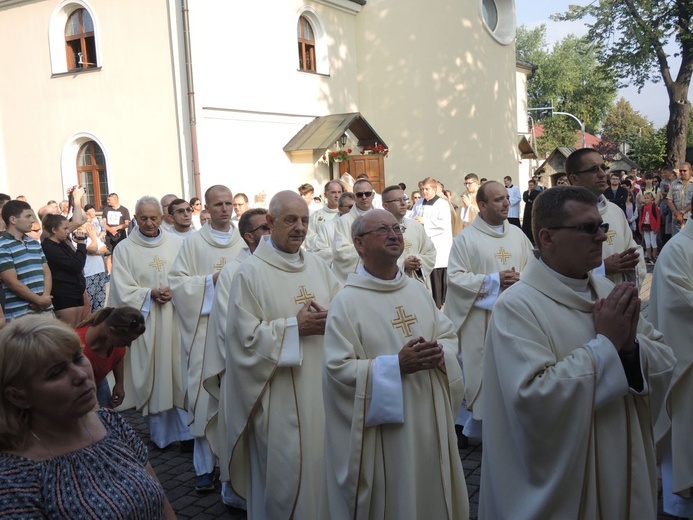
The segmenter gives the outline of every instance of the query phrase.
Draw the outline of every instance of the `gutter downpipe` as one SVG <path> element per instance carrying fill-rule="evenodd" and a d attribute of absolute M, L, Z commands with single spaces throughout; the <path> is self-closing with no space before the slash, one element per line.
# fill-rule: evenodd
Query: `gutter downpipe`
<path fill-rule="evenodd" d="M 191 51 L 188 0 L 182 0 L 182 15 L 184 44 L 186 68 L 187 93 L 188 101 L 190 130 L 193 172 L 194 188 L 196 197 L 202 198 L 200 178 L 198 146 L 197 139 L 196 122 L 195 98 L 193 77 L 192 56 Z"/>

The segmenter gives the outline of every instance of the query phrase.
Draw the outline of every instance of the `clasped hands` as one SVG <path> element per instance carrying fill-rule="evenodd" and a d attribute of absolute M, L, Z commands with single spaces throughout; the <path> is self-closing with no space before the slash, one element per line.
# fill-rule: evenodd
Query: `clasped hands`
<path fill-rule="evenodd" d="M 172 300 L 172 296 L 170 292 L 170 289 L 167 285 L 166 287 L 156 288 L 151 290 L 151 296 L 157 303 L 161 304 L 165 304 Z"/>
<path fill-rule="evenodd" d="M 593 310 L 593 318 L 596 332 L 608 338 L 614 345 L 618 352 L 626 353 L 635 348 L 635 342 L 640 314 L 641 301 L 638 295 L 638 288 L 632 282 L 624 282 L 615 286 L 607 297 L 596 301 Z"/>
<path fill-rule="evenodd" d="M 296 316 L 298 326 L 299 336 L 324 335 L 327 315 L 328 310 L 322 307 L 314 301 L 310 300 L 303 305 Z"/>
<path fill-rule="evenodd" d="M 399 358 L 400 374 L 411 374 L 423 370 L 435 369 L 444 367 L 444 360 L 443 347 L 435 340 L 426 341 L 423 337 L 418 337 L 405 344 L 398 354 Z"/>

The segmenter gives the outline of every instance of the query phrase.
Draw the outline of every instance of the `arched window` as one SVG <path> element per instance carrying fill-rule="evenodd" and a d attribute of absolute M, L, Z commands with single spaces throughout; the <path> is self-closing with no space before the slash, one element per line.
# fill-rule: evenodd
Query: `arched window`
<path fill-rule="evenodd" d="M 80 69 L 97 67 L 97 63 L 95 39 L 94 25 L 91 17 L 89 13 L 86 9 L 82 8 L 74 11 L 69 16 L 65 26 L 65 36 L 67 63 L 67 67 L 69 71 L 80 70 Z"/>
<path fill-rule="evenodd" d="M 299 69 L 305 71 L 316 72 L 315 49 L 315 34 L 312 26 L 305 16 L 301 16 L 299 19 L 297 30 L 299 58 Z"/>
<path fill-rule="evenodd" d="M 99 145 L 93 141 L 88 141 L 80 147 L 77 157 L 77 174 L 79 184 L 85 188 L 87 203 L 94 205 L 97 211 L 102 209 L 103 198 L 107 196 L 109 192 L 106 171 L 106 162 L 104 154 Z"/>

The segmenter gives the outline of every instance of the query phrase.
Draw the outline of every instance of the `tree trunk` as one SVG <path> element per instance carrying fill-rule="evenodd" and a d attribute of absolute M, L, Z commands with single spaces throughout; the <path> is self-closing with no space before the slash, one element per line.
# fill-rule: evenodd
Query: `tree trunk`
<path fill-rule="evenodd" d="M 687 144 L 688 127 L 691 110 L 691 106 L 687 99 L 687 95 L 689 84 L 683 85 L 675 82 L 669 92 L 670 99 L 669 112 L 669 120 L 667 126 L 667 140 L 666 153 L 668 166 L 676 167 L 685 161 Z"/>

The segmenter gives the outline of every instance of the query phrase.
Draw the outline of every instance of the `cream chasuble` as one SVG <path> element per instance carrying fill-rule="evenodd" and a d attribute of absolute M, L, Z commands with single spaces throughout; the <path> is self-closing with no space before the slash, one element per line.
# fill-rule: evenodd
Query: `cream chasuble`
<path fill-rule="evenodd" d="M 332 271 L 341 284 L 345 283 L 349 274 L 355 272 L 359 262 L 359 258 L 355 248 L 351 234 L 351 227 L 356 218 L 366 213 L 354 205 L 348 213 L 340 217 L 336 222 L 333 245 L 332 256 Z"/>
<path fill-rule="evenodd" d="M 467 519 L 469 514 L 466 485 L 456 442 L 454 420 L 463 396 L 462 376 L 456 357 L 456 338 L 451 322 L 437 309 L 429 292 L 419 283 L 405 276 L 391 283 L 358 274 L 351 274 L 344 289 L 338 294 L 331 306 L 325 336 L 325 368 L 323 378 L 325 409 L 325 450 L 329 509 L 320 516 L 331 520 L 352 519 L 437 519 Z M 401 376 L 401 409 L 404 419 L 374 426 L 367 425 L 368 409 L 376 398 L 372 390 L 375 361 L 379 356 L 396 356 L 407 342 L 420 336 L 427 340 L 436 339 L 444 348 L 446 372 L 440 369 L 422 371 Z"/>
<path fill-rule="evenodd" d="M 636 268 L 640 287 L 644 281 L 647 271 L 642 247 L 635 243 L 632 232 L 624 213 L 618 206 L 608 200 L 602 195 L 599 199 L 598 209 L 603 221 L 609 224 L 609 230 L 606 234 L 608 239 L 603 243 L 603 249 L 602 258 L 604 259 L 615 253 L 620 253 L 629 248 L 634 247 L 639 255 L 639 261 Z M 622 274 L 607 275 L 610 280 L 616 284 L 625 280 Z"/>
<path fill-rule="evenodd" d="M 652 436 L 653 421 L 662 406 L 674 364 L 672 350 L 662 343 L 662 335 L 642 318 L 638 326 L 639 357 L 644 386 L 641 395 L 629 389 L 621 361 L 614 347 L 606 337 L 596 334 L 592 312 L 595 301 L 585 299 L 555 277 L 552 271 L 537 259 L 531 258 L 519 282 L 503 293 L 494 306 L 487 336 L 484 364 L 484 413 L 482 470 L 479 511 L 479 519 L 554 519 L 625 520 L 635 518 L 657 518 L 657 479 L 654 440 Z M 606 298 L 614 286 L 609 280 L 590 274 L 588 286 L 597 298 Z M 608 393 L 615 375 L 623 380 L 623 387 Z"/>
<path fill-rule="evenodd" d="M 325 222 L 318 228 L 314 248 L 311 252 L 312 252 L 325 261 L 328 266 L 332 266 L 333 252 L 333 245 L 335 232 L 337 223 L 340 217 L 335 217 L 337 218 Z"/>
<path fill-rule="evenodd" d="M 338 208 L 331 209 L 324 205 L 323 207 L 311 214 L 310 216 L 308 228 L 305 240 L 303 246 L 307 251 L 315 252 L 318 229 L 326 222 L 338 218 L 339 214 Z"/>
<path fill-rule="evenodd" d="M 666 404 L 657 422 L 655 433 L 659 442 L 670 430 L 673 461 L 673 491 L 685 498 L 691 498 L 693 486 L 693 410 L 690 405 L 693 391 L 693 219 L 689 219 L 683 229 L 668 241 L 658 257 L 653 276 L 648 311 L 648 317 L 656 328 L 663 333 L 666 342 L 674 352 L 677 362 Z"/>
<path fill-rule="evenodd" d="M 458 355 L 462 362 L 465 384 L 465 403 L 467 408 L 472 411 L 474 419 L 482 420 L 482 405 L 481 395 L 484 347 L 486 333 L 491 311 L 474 305 L 483 289 L 486 275 L 514 268 L 517 272 L 522 272 L 532 252 L 532 246 L 522 230 L 505 221 L 502 233 L 497 232 L 486 223 L 482 217 L 478 217 L 454 239 L 448 263 L 448 287 L 444 312 L 452 321 L 458 337 Z"/>
<path fill-rule="evenodd" d="M 214 300 L 209 318 L 208 329 L 205 340 L 205 351 L 202 370 L 203 386 L 209 396 L 206 415 L 207 419 L 205 434 L 210 444 L 212 450 L 219 460 L 221 474 L 220 481 L 228 481 L 228 464 L 231 454 L 219 450 L 226 447 L 225 439 L 227 430 L 223 408 L 225 377 L 226 348 L 225 343 L 228 310 L 231 283 L 236 271 L 243 261 L 251 255 L 250 251 L 246 248 L 239 253 L 235 259 L 225 265 L 220 272 L 215 287 Z"/>
<path fill-rule="evenodd" d="M 424 221 L 423 223 L 426 233 L 431 239 L 437 251 L 436 260 L 434 268 L 444 268 L 448 267 L 448 259 L 453 239 L 452 223 L 452 219 L 454 215 L 454 210 L 451 211 L 452 206 L 446 198 L 438 197 L 433 204 L 424 204 L 425 199 L 421 199 L 413 206 L 411 218 L 418 216 L 423 217 Z"/>
<path fill-rule="evenodd" d="M 404 242 L 404 250 L 397 263 L 400 268 L 406 275 L 417 280 L 425 285 L 430 291 L 430 275 L 436 262 L 436 250 L 431 240 L 426 233 L 423 225 L 417 221 L 404 217 L 400 223 L 406 228 L 403 236 Z M 408 257 L 413 255 L 420 259 L 422 266 L 420 272 L 404 269 L 404 260 Z"/>
<path fill-rule="evenodd" d="M 295 316 L 305 303 L 312 300 L 327 309 L 340 286 L 323 261 L 309 252 L 300 251 L 297 263 L 293 263 L 273 248 L 265 236 L 253 255 L 242 263 L 232 281 L 227 322 L 226 345 L 225 410 L 228 432 L 226 449 L 232 454 L 229 469 L 230 478 L 235 492 L 247 500 L 250 517 L 278 520 L 292 518 L 309 520 L 315 518 L 324 493 L 323 447 L 324 425 L 324 409 L 320 385 L 323 360 L 323 336 L 299 336 L 301 362 L 292 366 L 278 366 L 289 333 L 287 321 Z"/>
<path fill-rule="evenodd" d="M 143 415 L 158 414 L 176 407 L 182 409 L 184 392 L 181 374 L 181 343 L 178 318 L 175 312 L 173 302 L 160 304 L 151 299 L 150 290 L 167 285 L 167 275 L 183 242 L 178 236 L 161 231 L 154 242 L 146 241 L 139 232 L 135 231 L 114 250 L 108 305 L 114 307 L 128 306 L 142 310 L 148 308 L 145 319 L 146 331 L 131 344 L 124 359 L 124 379 L 126 398 L 120 409 L 127 409 L 134 405 Z"/>
<path fill-rule="evenodd" d="M 205 339 L 207 333 L 209 313 L 204 312 L 208 306 L 210 311 L 214 293 L 211 283 L 206 280 L 208 276 L 220 271 L 227 262 L 231 262 L 246 245 L 234 227 L 230 242 L 222 245 L 213 237 L 210 225 L 207 224 L 194 234 L 186 239 L 169 273 L 169 283 L 181 325 L 182 345 L 185 353 L 184 384 L 186 391 L 186 408 L 195 415 L 190 429 L 195 437 L 203 437 L 207 419 L 207 406 L 209 395 L 202 387 L 202 373 Z"/>

